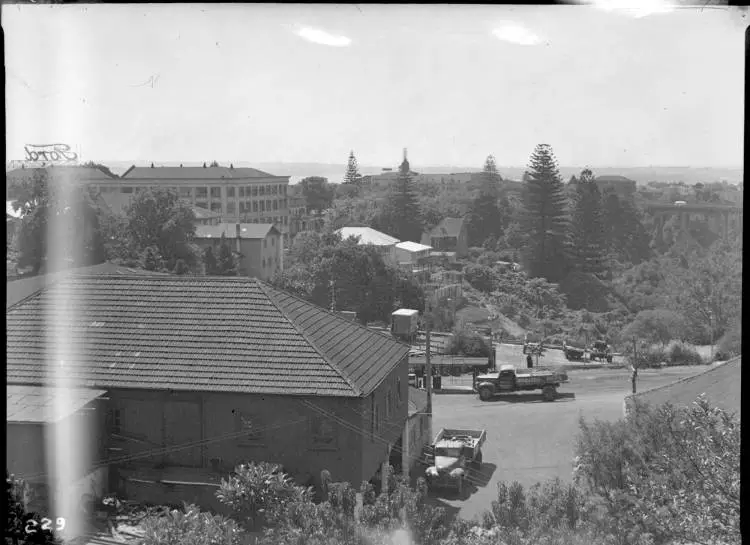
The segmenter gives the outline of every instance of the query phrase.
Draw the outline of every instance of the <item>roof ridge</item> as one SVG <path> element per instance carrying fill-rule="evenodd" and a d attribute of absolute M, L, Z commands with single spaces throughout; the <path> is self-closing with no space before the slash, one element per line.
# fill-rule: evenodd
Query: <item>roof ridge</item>
<path fill-rule="evenodd" d="M 292 326 L 310 345 L 316 352 L 346 383 L 358 397 L 362 396 L 362 392 L 343 372 L 339 367 L 330 360 L 310 337 L 287 313 L 278 303 L 270 292 L 268 288 L 275 290 L 274 288 L 255 278 L 254 280 L 261 290 L 282 315 Z M 312 303 L 289 293 L 288 294 L 309 305 Z M 318 308 L 317 305 L 312 305 Z"/>

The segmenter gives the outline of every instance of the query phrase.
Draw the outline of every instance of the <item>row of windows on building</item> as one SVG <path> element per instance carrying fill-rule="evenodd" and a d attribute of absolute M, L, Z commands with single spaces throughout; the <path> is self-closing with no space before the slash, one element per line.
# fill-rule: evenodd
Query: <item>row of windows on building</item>
<path fill-rule="evenodd" d="M 258 218 L 251 218 L 247 216 L 242 216 L 238 218 L 242 223 L 265 224 L 288 225 L 288 217 L 286 216 L 262 217 Z"/>
<path fill-rule="evenodd" d="M 259 416 L 248 411 L 235 410 L 235 429 L 239 437 L 239 445 L 252 447 L 265 446 L 267 442 L 266 426 Z M 337 448 L 337 431 L 334 423 L 329 420 L 318 415 L 312 415 L 308 420 L 311 448 Z"/>
<path fill-rule="evenodd" d="M 392 387 L 394 380 L 390 378 L 385 398 L 385 414 L 384 416 L 386 421 L 390 420 L 396 408 L 401 406 L 403 402 L 402 383 L 400 378 L 395 378 L 395 393 Z M 379 403 L 376 402 L 373 395 L 372 402 L 371 437 L 372 437 L 381 430 L 382 423 Z"/>
<path fill-rule="evenodd" d="M 283 210 L 286 206 L 286 199 L 282 199 L 264 200 L 248 202 L 241 201 L 238 206 L 236 201 L 227 201 L 225 211 L 221 201 L 213 201 L 209 204 L 207 201 L 201 201 L 196 199 L 194 203 L 196 207 L 207 209 L 213 212 L 220 213 L 224 212 L 229 215 L 252 213 L 258 213 Z"/>
<path fill-rule="evenodd" d="M 271 184 L 261 185 L 253 184 L 245 186 L 199 186 L 181 187 L 177 188 L 179 196 L 185 198 L 196 196 L 194 198 L 201 199 L 221 199 L 225 196 L 228 198 L 248 198 L 262 196 L 287 196 L 288 185 L 280 184 Z M 119 187 L 109 186 L 100 186 L 99 190 L 105 193 L 114 192 L 119 192 L 125 194 L 131 194 L 145 188 L 145 186 L 123 186 Z"/>

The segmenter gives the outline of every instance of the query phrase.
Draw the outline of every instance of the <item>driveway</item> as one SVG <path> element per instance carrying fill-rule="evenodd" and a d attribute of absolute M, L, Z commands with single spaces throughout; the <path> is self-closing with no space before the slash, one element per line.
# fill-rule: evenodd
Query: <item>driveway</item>
<path fill-rule="evenodd" d="M 480 402 L 476 394 L 433 395 L 433 430 L 435 434 L 442 428 L 487 429 L 487 438 L 483 451 L 483 470 L 475 479 L 476 487 L 468 498 L 461 500 L 447 495 L 441 496 L 441 502 L 447 504 L 463 518 L 470 519 L 482 514 L 496 497 L 496 483 L 518 481 L 526 487 L 555 477 L 570 481 L 579 419 L 582 415 L 586 419 L 616 420 L 622 417 L 624 396 L 631 393 L 630 374 L 624 369 L 568 371 L 572 381 L 558 390 L 564 396 L 551 404 L 543 402 L 540 395 L 533 393 L 512 394 L 490 402 Z M 706 370 L 702 366 L 668 368 L 660 370 L 643 370 L 639 372 L 638 390 L 642 391 L 670 383 Z"/>

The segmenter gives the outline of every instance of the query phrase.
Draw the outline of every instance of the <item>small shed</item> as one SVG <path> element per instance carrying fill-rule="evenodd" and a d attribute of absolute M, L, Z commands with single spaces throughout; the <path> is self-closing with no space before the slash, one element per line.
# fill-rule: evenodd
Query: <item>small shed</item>
<path fill-rule="evenodd" d="M 399 309 L 392 313 L 392 332 L 399 336 L 409 337 L 415 335 L 418 330 L 418 319 L 419 313 L 417 310 L 409 309 Z"/>

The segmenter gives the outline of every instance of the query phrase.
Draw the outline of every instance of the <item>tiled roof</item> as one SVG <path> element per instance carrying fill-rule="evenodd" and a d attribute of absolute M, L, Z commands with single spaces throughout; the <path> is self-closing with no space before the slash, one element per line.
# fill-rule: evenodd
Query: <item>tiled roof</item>
<path fill-rule="evenodd" d="M 138 269 L 134 269 L 108 262 L 92 266 L 66 270 L 22 278 L 6 282 L 6 310 L 24 299 L 31 296 L 50 285 L 72 274 L 86 274 L 90 275 L 95 274 L 108 274 L 131 275 L 137 274 L 144 275 L 168 275 L 168 273 L 156 273 Z"/>
<path fill-rule="evenodd" d="M 656 406 L 669 402 L 675 406 L 687 406 L 694 402 L 699 395 L 704 394 L 711 405 L 717 406 L 729 412 L 734 412 L 739 416 L 741 412 L 741 358 L 737 357 L 722 364 L 717 365 L 699 374 L 688 377 L 664 386 L 636 394 L 636 399 Z"/>
<path fill-rule="evenodd" d="M 122 178 L 137 179 L 157 179 L 174 180 L 197 179 L 235 179 L 264 178 L 275 177 L 274 175 L 252 168 L 204 167 L 137 167 L 133 166 L 122 175 Z"/>
<path fill-rule="evenodd" d="M 444 218 L 431 232 L 431 236 L 444 236 L 457 237 L 459 236 L 464 222 L 463 218 Z"/>
<path fill-rule="evenodd" d="M 106 393 L 107 391 L 82 388 L 61 388 L 37 386 L 7 385 L 7 422 L 26 423 L 51 423 L 59 421 L 72 414 Z"/>
<path fill-rule="evenodd" d="M 409 347 L 254 279 L 238 277 L 189 277 L 171 276 L 71 275 L 7 310 L 7 383 L 12 384 L 47 384 L 45 355 L 57 345 L 55 335 L 65 335 L 75 353 L 70 358 L 69 377 L 87 387 L 106 388 L 164 389 L 191 391 L 215 391 L 288 395 L 356 397 L 369 394 L 406 356 Z M 48 317 L 59 310 L 61 301 L 76 311 L 52 322 Z"/>
<path fill-rule="evenodd" d="M 400 242 L 399 240 L 369 227 L 344 227 L 338 230 L 344 240 L 350 237 L 359 237 L 360 244 L 368 244 L 386 246 L 394 245 Z"/>
<path fill-rule="evenodd" d="M 237 238 L 237 224 L 233 223 L 221 223 L 217 225 L 200 225 L 196 226 L 195 237 L 200 239 L 209 238 L 221 238 L 222 234 L 227 238 L 233 239 Z M 275 234 L 281 234 L 272 224 L 262 224 L 240 223 L 240 238 L 247 239 L 262 239 L 266 237 L 270 231 L 275 231 Z"/>

